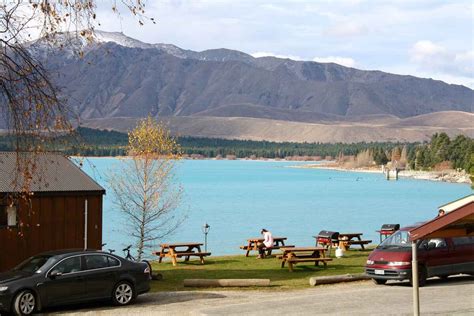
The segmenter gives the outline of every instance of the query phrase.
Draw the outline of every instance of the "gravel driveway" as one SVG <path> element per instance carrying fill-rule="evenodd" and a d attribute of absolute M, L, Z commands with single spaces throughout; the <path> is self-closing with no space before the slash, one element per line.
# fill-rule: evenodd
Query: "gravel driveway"
<path fill-rule="evenodd" d="M 48 313 L 70 315 L 80 314 L 99 315 L 247 315 L 315 315 L 319 314 L 330 315 L 408 315 L 412 314 L 412 289 L 408 283 L 390 283 L 386 286 L 377 286 L 368 281 L 314 287 L 304 290 L 282 291 L 278 290 L 250 291 L 205 291 L 173 292 L 155 293 L 144 295 L 138 298 L 135 304 L 128 307 L 118 308 L 101 304 L 93 304 L 78 306 L 73 309 L 49 310 Z M 457 277 L 444 282 L 437 280 L 429 280 L 427 286 L 420 290 L 421 311 L 423 315 L 474 315 L 474 277 Z"/>

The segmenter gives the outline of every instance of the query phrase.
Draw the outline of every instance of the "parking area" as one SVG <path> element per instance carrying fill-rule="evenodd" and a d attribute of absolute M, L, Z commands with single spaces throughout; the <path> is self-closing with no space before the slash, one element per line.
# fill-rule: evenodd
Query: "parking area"
<path fill-rule="evenodd" d="M 88 314 L 93 315 L 246 315 L 313 315 L 317 314 L 332 315 L 412 315 L 412 289 L 407 282 L 392 282 L 385 286 L 376 286 L 369 281 L 359 282 L 315 287 L 304 290 L 282 291 L 278 290 L 252 291 L 196 291 L 152 293 L 140 297 L 134 305 L 123 308 L 117 308 L 99 303 L 65 309 L 48 310 L 44 312 L 60 315 Z M 421 311 L 423 315 L 474 315 L 474 277 L 454 277 L 444 281 L 433 279 L 428 281 L 428 285 L 420 290 Z"/>

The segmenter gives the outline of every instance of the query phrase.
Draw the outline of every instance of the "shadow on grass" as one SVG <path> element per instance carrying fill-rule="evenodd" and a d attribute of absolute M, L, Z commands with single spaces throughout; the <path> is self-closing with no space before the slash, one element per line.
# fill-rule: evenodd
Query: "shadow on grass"
<path fill-rule="evenodd" d="M 215 261 L 211 259 L 205 260 L 205 261 L 204 265 L 203 264 L 202 265 L 199 259 L 195 260 L 191 259 L 190 261 L 178 261 L 178 267 L 181 266 L 204 266 L 205 265 L 208 266 L 216 265 L 217 264 L 222 265 L 239 262 L 237 260 L 227 259 L 216 261 Z M 166 261 L 165 264 L 171 264 L 171 261 Z M 156 266 L 156 267 L 160 267 L 160 266 L 159 262 Z"/>
<path fill-rule="evenodd" d="M 353 251 L 352 249 L 349 253 L 351 258 L 357 258 L 364 257 L 368 257 L 368 256 L 372 250 L 359 250 Z M 346 254 L 347 256 L 347 253 Z"/>
<path fill-rule="evenodd" d="M 184 279 L 270 279 L 272 287 L 282 286 L 289 287 L 307 287 L 309 277 L 318 276 L 336 275 L 350 273 L 362 273 L 362 270 L 353 269 L 349 271 L 345 268 L 343 273 L 337 266 L 328 266 L 327 268 L 317 267 L 313 265 L 298 265 L 294 267 L 294 271 L 290 272 L 288 268 L 264 269 L 243 269 L 215 270 L 173 270 L 161 271 L 164 277 L 162 281 L 153 282 L 153 290 L 157 291 L 182 290 L 188 289 L 192 290 L 196 288 L 184 288 L 183 283 Z"/>

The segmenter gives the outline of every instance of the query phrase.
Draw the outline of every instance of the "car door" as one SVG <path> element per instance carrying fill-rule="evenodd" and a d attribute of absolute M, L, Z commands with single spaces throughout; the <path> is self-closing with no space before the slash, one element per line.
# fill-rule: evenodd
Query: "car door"
<path fill-rule="evenodd" d="M 453 245 L 453 251 L 452 274 L 465 273 L 471 274 L 474 273 L 474 236 L 466 236 L 462 237 L 455 237 L 450 239 Z"/>
<path fill-rule="evenodd" d="M 433 276 L 437 276 L 448 275 L 451 273 L 452 255 L 452 250 L 449 245 L 446 239 L 442 238 L 433 238 L 426 240 L 427 244 L 426 260 L 425 263 L 427 269 L 428 277 Z"/>
<path fill-rule="evenodd" d="M 85 297 L 85 281 L 83 276 L 81 258 L 79 255 L 69 257 L 61 260 L 47 272 L 45 280 L 39 289 L 43 293 L 42 297 L 46 298 L 45 305 L 56 305 L 80 301 Z"/>
<path fill-rule="evenodd" d="M 117 269 L 119 265 L 113 266 L 109 262 L 109 256 L 102 254 L 90 254 L 84 255 L 85 269 L 85 275 L 87 296 L 92 299 L 107 298 L 111 297 L 114 285 L 115 285 Z M 119 263 L 118 259 L 112 258 L 117 262 Z"/>

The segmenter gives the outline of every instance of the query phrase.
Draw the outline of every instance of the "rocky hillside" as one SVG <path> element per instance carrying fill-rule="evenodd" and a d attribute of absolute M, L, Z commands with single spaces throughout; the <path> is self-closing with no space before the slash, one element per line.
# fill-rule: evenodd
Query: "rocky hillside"
<path fill-rule="evenodd" d="M 69 49 L 50 48 L 40 41 L 32 44 L 30 48 L 34 55 L 45 60 L 68 102 L 84 121 L 93 121 L 102 128 L 106 122 L 144 117 L 148 114 L 174 122 L 180 122 L 177 128 L 193 133 L 190 123 L 192 118 L 200 119 L 200 131 L 213 129 L 204 122 L 219 125 L 219 133 L 229 118 L 265 119 L 266 124 L 272 120 L 289 122 L 327 124 L 338 122 L 365 122 L 369 128 L 378 124 L 401 123 L 397 120 L 442 111 L 458 111 L 472 113 L 473 109 L 474 91 L 463 86 L 447 84 L 441 81 L 391 74 L 378 71 L 365 71 L 330 63 L 320 63 L 268 57 L 256 58 L 241 52 L 225 49 L 217 49 L 195 52 L 167 44 L 147 44 L 118 33 L 98 32 L 92 44 L 77 40 L 73 46 L 84 51 L 84 57 L 80 58 Z M 253 136 L 241 129 L 251 121 L 246 120 L 230 137 L 240 138 Z M 414 122 L 407 121 L 405 127 L 413 123 L 419 126 L 424 126 L 418 117 Z"/>
<path fill-rule="evenodd" d="M 473 90 L 457 85 L 450 85 L 440 81 L 390 74 L 378 71 L 364 71 L 337 65 L 265 57 L 257 59 L 244 53 L 225 49 L 219 49 L 196 52 L 181 49 L 172 45 L 143 43 L 120 34 L 99 32 L 95 42 L 86 47 L 84 59 L 78 59 L 65 50 L 49 51 L 47 55 L 48 66 L 58 73 L 58 82 L 63 88 L 64 93 L 83 118 L 121 117 L 139 117 L 151 114 L 161 116 L 190 116 L 194 115 L 260 117 L 293 120 L 292 115 L 308 114 L 315 119 L 380 114 L 393 115 L 402 118 L 439 111 L 453 110 L 471 112 L 474 95 Z"/>

